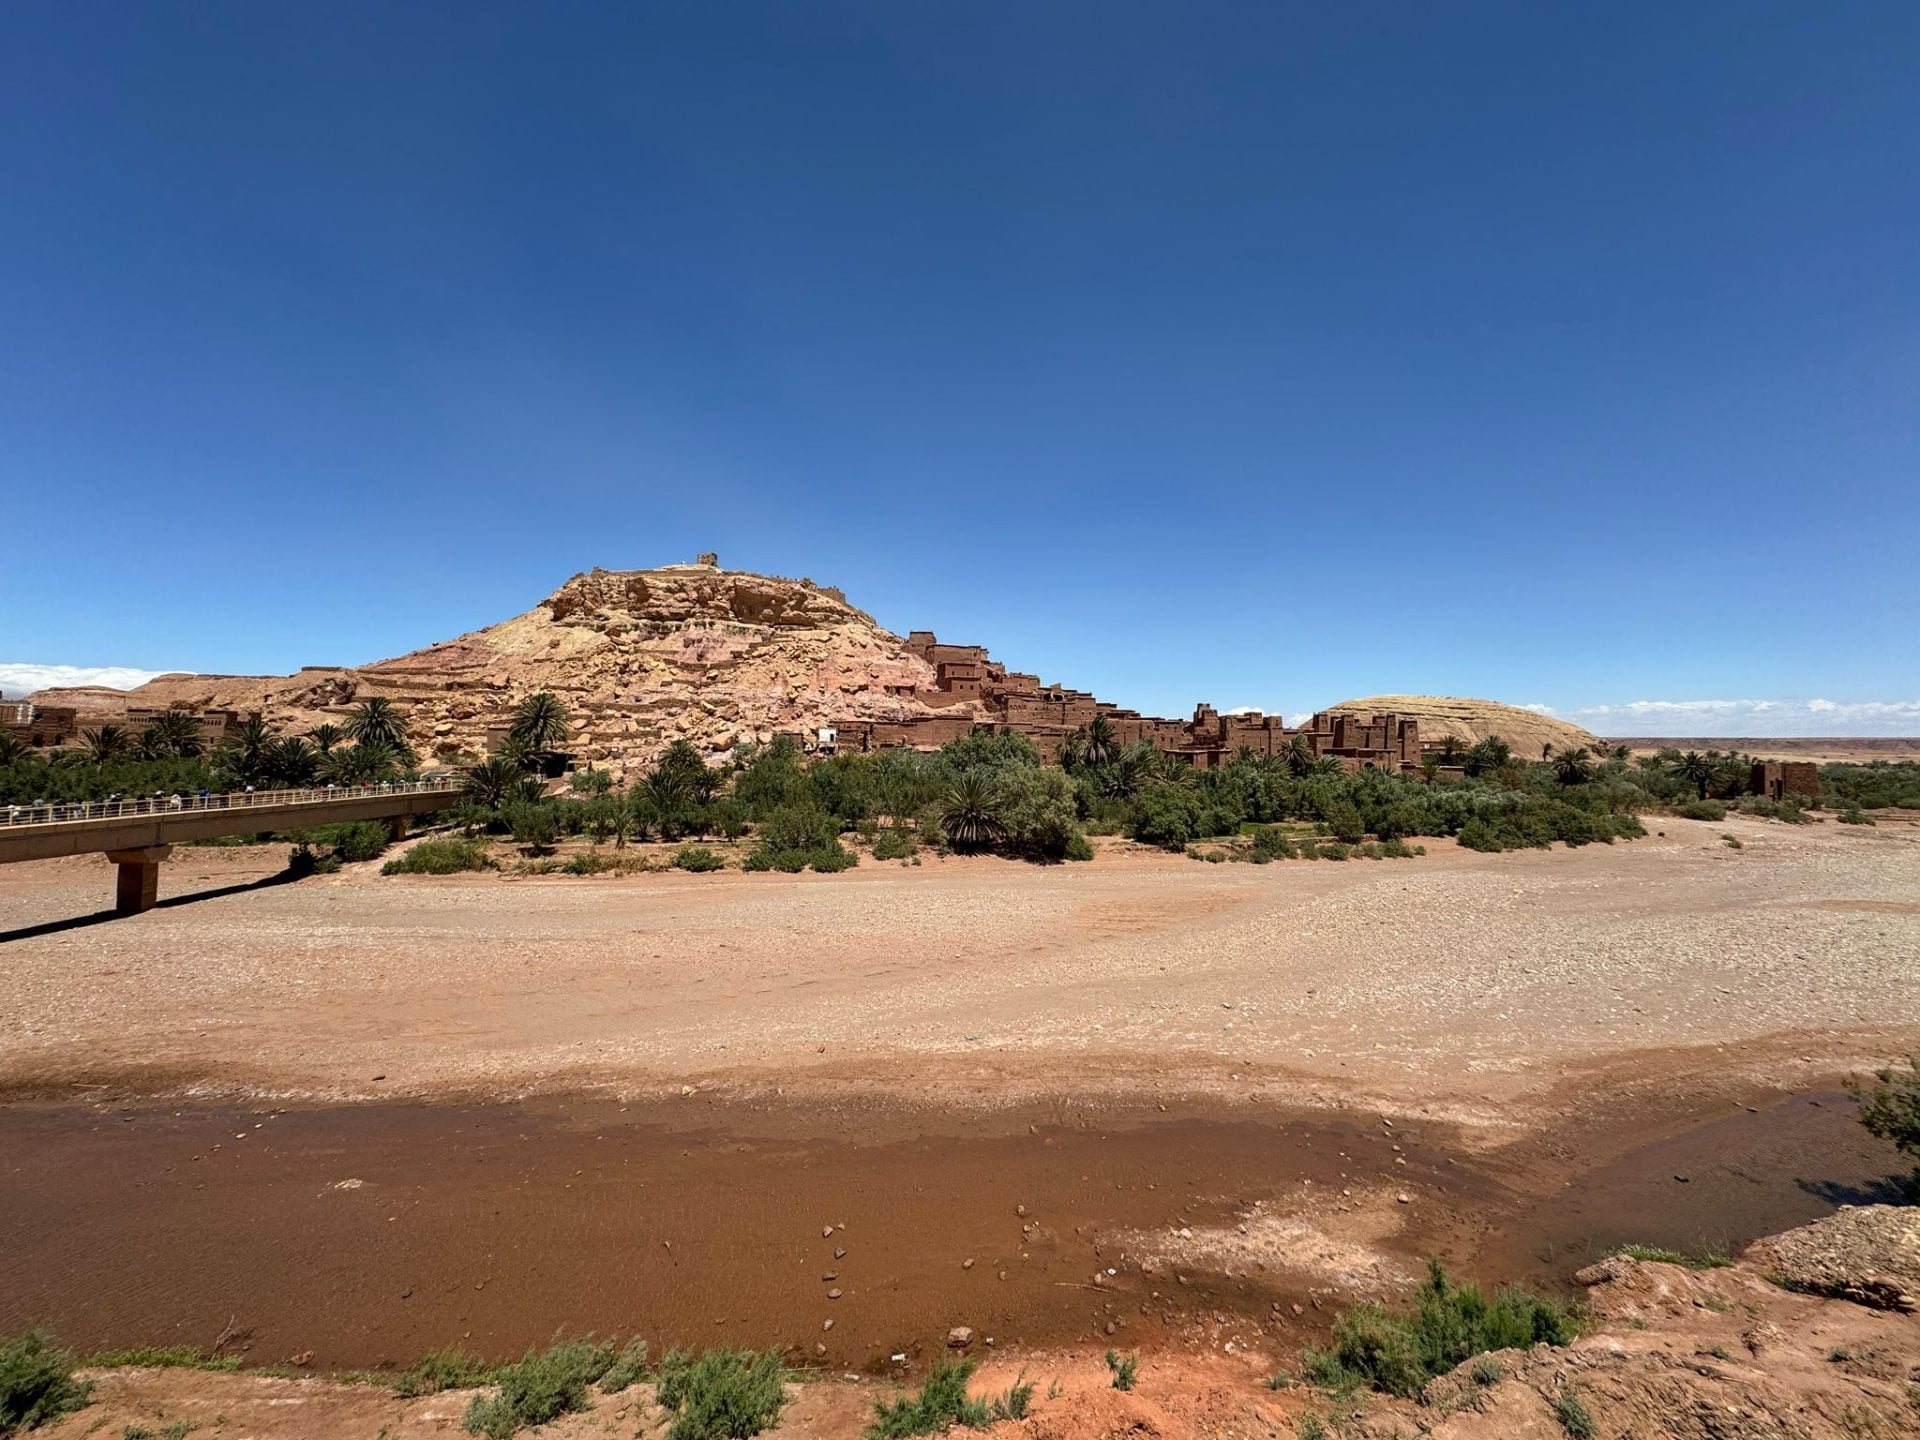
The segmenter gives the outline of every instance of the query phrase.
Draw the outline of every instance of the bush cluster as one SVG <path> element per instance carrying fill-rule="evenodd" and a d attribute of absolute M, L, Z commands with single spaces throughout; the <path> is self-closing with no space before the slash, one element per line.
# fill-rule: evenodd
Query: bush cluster
<path fill-rule="evenodd" d="M 1563 1305 L 1517 1287 L 1504 1287 L 1488 1297 L 1476 1285 L 1452 1283 L 1436 1259 L 1410 1313 L 1391 1311 L 1376 1305 L 1362 1305 L 1342 1315 L 1335 1325 L 1331 1349 L 1306 1352 L 1305 1371 L 1312 1383 L 1336 1389 L 1362 1385 L 1401 1397 L 1416 1398 L 1427 1382 L 1480 1353 L 1509 1348 L 1526 1348 L 1538 1343 L 1566 1345 L 1578 1330 L 1571 1315 Z"/>
<path fill-rule="evenodd" d="M 492 864 L 486 845 L 477 839 L 456 837 L 433 837 L 418 841 L 403 854 L 385 863 L 380 871 L 383 875 L 406 874 L 440 875 L 489 869 Z"/>
<path fill-rule="evenodd" d="M 75 1356 L 63 1349 L 44 1331 L 31 1331 L 0 1342 L 0 1438 L 49 1424 L 66 1414 L 81 1409 L 89 1402 L 91 1384 L 74 1378 Z"/>
<path fill-rule="evenodd" d="M 955 1361 L 941 1358 L 919 1392 L 887 1402 L 875 1402 L 875 1419 L 865 1432 L 866 1440 L 907 1440 L 911 1437 L 941 1434 L 956 1425 L 976 1430 L 1002 1420 L 1020 1420 L 1028 1414 L 1034 1386 L 1020 1379 L 1000 1396 L 983 1399 L 968 1396 L 967 1385 L 976 1365 L 971 1361 Z"/>
<path fill-rule="evenodd" d="M 747 1440 L 773 1425 L 786 1401 L 786 1372 L 779 1349 L 714 1349 L 695 1358 L 678 1352 L 663 1357 L 657 1380 L 656 1396 L 661 1406 L 673 1413 L 667 1440 Z"/>

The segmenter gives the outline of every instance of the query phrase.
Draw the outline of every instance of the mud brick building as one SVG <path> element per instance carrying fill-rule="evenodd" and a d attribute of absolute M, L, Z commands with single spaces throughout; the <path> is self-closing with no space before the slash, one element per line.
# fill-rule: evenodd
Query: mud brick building
<path fill-rule="evenodd" d="M 25 746 L 36 749 L 54 748 L 78 738 L 81 728 L 77 710 L 72 707 L 46 706 L 10 702 L 0 706 L 0 731 Z"/>
<path fill-rule="evenodd" d="M 1791 796 L 1814 798 L 1819 794 L 1819 776 L 1817 764 L 1807 761 L 1759 761 L 1751 766 L 1749 787 L 1753 793 L 1774 800 L 1781 800 Z"/>
<path fill-rule="evenodd" d="M 904 647 L 934 671 L 933 688 L 888 689 L 937 713 L 899 720 L 840 722 L 814 748 L 846 753 L 904 746 L 930 750 L 973 732 L 1025 734 L 1045 759 L 1056 760 L 1068 737 L 1104 717 L 1120 746 L 1145 742 L 1198 768 L 1221 767 L 1242 751 L 1269 758 L 1289 750 L 1296 736 L 1304 736 L 1313 757 L 1332 756 L 1351 772 L 1371 768 L 1393 773 L 1419 768 L 1421 752 L 1417 720 L 1395 715 L 1363 716 L 1322 712 L 1301 730 L 1289 730 L 1282 717 L 1248 711 L 1223 714 L 1202 703 L 1188 721 L 1148 716 L 1110 704 L 1089 693 L 1041 681 L 1036 675 L 1010 671 L 993 660 L 984 646 L 943 644 L 932 631 L 913 631 Z"/>

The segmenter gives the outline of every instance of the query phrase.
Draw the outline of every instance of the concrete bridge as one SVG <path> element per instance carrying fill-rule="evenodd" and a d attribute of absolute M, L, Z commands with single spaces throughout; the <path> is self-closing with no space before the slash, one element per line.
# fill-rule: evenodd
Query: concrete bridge
<path fill-rule="evenodd" d="M 436 776 L 414 781 L 270 791 L 168 795 L 109 800 L 16 804 L 0 809 L 0 864 L 101 852 L 117 865 L 116 909 L 124 915 L 147 910 L 157 902 L 158 866 L 176 842 L 371 820 L 386 821 L 396 839 L 403 836 L 407 819 L 447 808 L 459 802 L 464 788 L 460 777 Z"/>

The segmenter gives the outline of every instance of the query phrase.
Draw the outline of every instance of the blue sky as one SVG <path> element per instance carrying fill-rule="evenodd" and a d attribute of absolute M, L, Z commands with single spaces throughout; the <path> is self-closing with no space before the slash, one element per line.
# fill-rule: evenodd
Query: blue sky
<path fill-rule="evenodd" d="M 892 5 L 109 4 L 23 0 L 0 19 L 0 663 L 265 672 L 386 657 L 527 609 L 578 569 L 640 567 L 718 550 L 725 565 L 834 582 L 891 629 L 926 627 L 1137 708 L 1179 714 L 1198 699 L 1291 712 L 1382 690 L 1482 695 L 1581 715 L 1642 701 L 1730 704 L 1599 728 L 1638 734 L 1688 714 L 1727 729 L 1920 732 L 1915 562 L 1920 496 L 1920 5 L 1872 4 Z"/>

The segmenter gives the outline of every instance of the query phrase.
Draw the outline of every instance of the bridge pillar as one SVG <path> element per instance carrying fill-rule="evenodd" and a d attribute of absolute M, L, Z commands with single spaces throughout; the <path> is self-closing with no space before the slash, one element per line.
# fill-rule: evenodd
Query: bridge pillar
<path fill-rule="evenodd" d="M 134 849 L 107 852 L 107 858 L 117 865 L 116 911 L 123 915 L 138 913 L 151 909 L 157 902 L 159 864 L 167 858 L 172 846 L 164 844 Z"/>
<path fill-rule="evenodd" d="M 390 840 L 395 844 L 405 839 L 407 827 L 407 817 L 403 815 L 396 815 L 387 818 Z"/>

